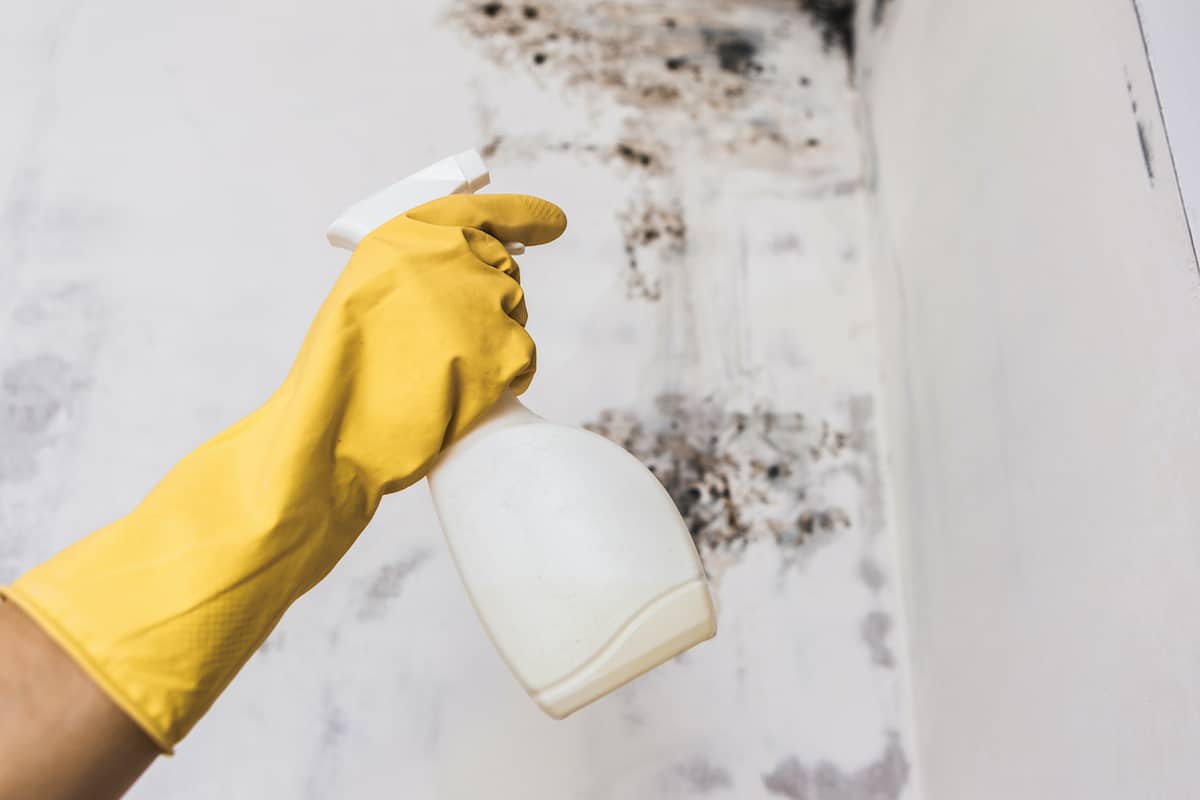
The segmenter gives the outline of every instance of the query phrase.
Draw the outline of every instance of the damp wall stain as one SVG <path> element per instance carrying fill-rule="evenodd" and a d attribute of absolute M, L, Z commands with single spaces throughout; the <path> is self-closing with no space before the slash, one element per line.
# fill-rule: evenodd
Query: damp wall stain
<path fill-rule="evenodd" d="M 762 784 L 770 795 L 791 800 L 899 800 L 909 780 L 910 766 L 897 732 L 889 732 L 884 750 L 878 757 L 858 770 L 843 770 L 827 760 L 809 764 L 794 755 L 783 759 L 770 771 L 762 775 Z"/>

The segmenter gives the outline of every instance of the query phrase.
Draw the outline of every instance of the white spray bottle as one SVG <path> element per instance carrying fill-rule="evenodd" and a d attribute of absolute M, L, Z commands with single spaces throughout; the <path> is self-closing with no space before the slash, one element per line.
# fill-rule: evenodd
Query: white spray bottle
<path fill-rule="evenodd" d="M 592 432 L 543 420 L 508 393 L 442 455 L 427 476 L 433 501 L 457 568 L 485 629 L 516 677 L 547 714 L 560 719 L 716 633 L 715 613 L 701 564 L 689 533 L 670 496 L 649 470 L 619 446 Z M 366 234 L 399 213 L 447 194 L 474 191 L 490 182 L 487 168 L 477 152 L 467 151 L 438 162 L 347 209 L 327 230 L 330 243 L 351 251 Z M 511 253 L 523 252 L 521 243 L 505 243 Z"/>

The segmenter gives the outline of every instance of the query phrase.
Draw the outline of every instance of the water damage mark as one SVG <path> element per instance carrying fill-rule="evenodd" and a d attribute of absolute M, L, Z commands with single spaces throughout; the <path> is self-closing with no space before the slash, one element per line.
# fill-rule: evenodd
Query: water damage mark
<path fill-rule="evenodd" d="M 426 548 L 421 548 L 414 551 L 405 558 L 383 565 L 372 580 L 363 597 L 363 605 L 358 614 L 359 620 L 376 619 L 383 616 L 390 601 L 399 596 L 406 580 L 412 573 L 430 558 L 432 552 Z"/>
<path fill-rule="evenodd" d="M 853 526 L 863 488 L 858 483 L 863 461 L 873 458 L 841 423 L 827 419 L 763 409 L 748 412 L 728 411 L 711 400 L 698 401 L 667 393 L 657 398 L 655 414 L 644 417 L 626 411 L 606 411 L 586 427 L 615 441 L 644 462 L 654 472 L 676 502 L 710 571 L 757 538 L 772 540 L 788 554 L 798 553 L 803 546 L 824 541 Z"/>
<path fill-rule="evenodd" d="M 887 744 L 878 758 L 857 770 L 844 771 L 829 761 L 820 761 L 813 765 L 806 764 L 794 755 L 781 760 L 770 772 L 762 775 L 763 786 L 772 795 L 794 800 L 899 800 L 909 779 L 910 766 L 897 733 L 893 731 L 888 734 Z"/>

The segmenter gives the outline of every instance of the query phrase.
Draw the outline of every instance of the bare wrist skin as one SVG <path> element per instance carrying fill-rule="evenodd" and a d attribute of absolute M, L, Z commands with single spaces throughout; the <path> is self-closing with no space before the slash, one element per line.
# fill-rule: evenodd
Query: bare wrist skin
<path fill-rule="evenodd" d="M 5 661 L 0 669 L 0 779 L 0 800 L 107 800 L 120 797 L 155 759 L 160 750 L 28 616 L 10 602 L 0 602 L 0 653 Z"/>

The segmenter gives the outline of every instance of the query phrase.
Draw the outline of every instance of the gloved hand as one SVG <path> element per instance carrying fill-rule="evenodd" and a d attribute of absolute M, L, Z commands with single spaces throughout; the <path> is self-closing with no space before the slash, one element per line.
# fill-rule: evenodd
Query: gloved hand
<path fill-rule="evenodd" d="M 534 344 L 524 329 L 526 311 L 517 266 L 501 242 L 547 243 L 561 234 L 567 222 L 559 207 L 524 195 L 455 195 L 426 204 L 388 222 L 364 238 L 316 318 L 284 383 L 260 408 L 184 458 L 132 513 L 73 545 L 2 591 L 37 622 L 92 676 L 100 687 L 167 753 L 189 731 L 276 624 L 288 606 L 329 572 L 370 520 L 382 496 L 417 482 L 438 454 L 511 386 L 518 394 L 530 383 L 535 367 Z"/>

